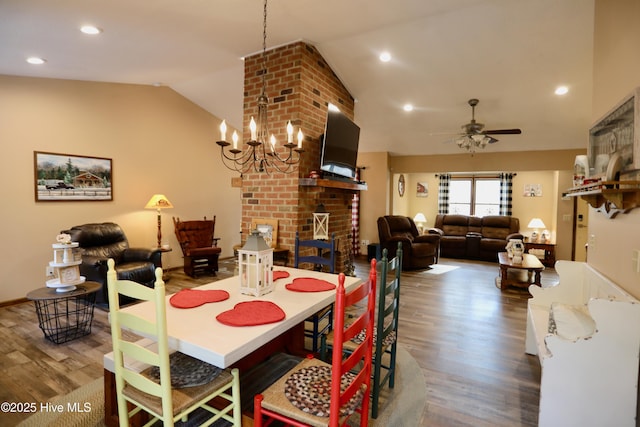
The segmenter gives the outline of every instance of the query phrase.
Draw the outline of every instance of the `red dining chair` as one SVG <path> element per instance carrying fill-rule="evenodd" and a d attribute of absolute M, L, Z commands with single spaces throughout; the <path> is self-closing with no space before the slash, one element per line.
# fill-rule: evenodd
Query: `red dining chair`
<path fill-rule="evenodd" d="M 254 427 L 261 427 L 276 419 L 293 426 L 323 425 L 334 427 L 345 425 L 351 416 L 356 412 L 360 414 L 360 426 L 368 426 L 369 400 L 371 380 L 376 279 L 376 260 L 372 258 L 369 279 L 347 294 L 344 287 L 345 275 L 341 273 L 338 277 L 338 283 L 334 313 L 334 335 L 333 362 L 329 364 L 311 356 L 301 362 L 261 394 L 254 396 Z M 343 359 L 343 343 L 352 340 L 361 330 L 366 330 L 364 339 L 349 356 Z M 355 319 L 349 319 L 349 325 L 345 327 L 345 310 L 366 299 L 367 308 Z M 267 421 L 263 424 L 263 417 L 267 417 Z"/>

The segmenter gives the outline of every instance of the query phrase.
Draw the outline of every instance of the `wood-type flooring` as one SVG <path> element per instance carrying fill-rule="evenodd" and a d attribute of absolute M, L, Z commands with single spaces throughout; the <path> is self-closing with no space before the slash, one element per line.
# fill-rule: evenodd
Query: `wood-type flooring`
<path fill-rule="evenodd" d="M 537 426 L 540 368 L 537 358 L 524 354 L 524 342 L 528 293 L 526 289 L 510 288 L 502 292 L 495 286 L 495 279 L 499 272 L 497 263 L 442 259 L 432 270 L 406 271 L 402 274 L 399 341 L 418 362 L 427 388 L 427 399 L 421 421 L 422 426 Z M 91 335 L 58 345 L 45 340 L 39 328 L 33 302 L 0 307 L 0 402 L 45 403 L 58 395 L 62 395 L 103 376 L 102 355 L 112 350 L 106 311 L 96 308 Z M 167 293 L 175 292 L 183 287 L 192 287 L 233 275 L 234 259 L 220 261 L 220 270 L 216 277 L 204 275 L 192 280 L 180 270 L 171 270 L 171 278 L 167 283 Z M 14 425 L 31 414 L 0 412 L 0 426 Z M 356 274 L 363 279 L 367 278 L 368 264 L 364 257 L 356 260 Z M 554 270 L 548 268 L 542 274 L 543 286 L 555 283 L 558 279 Z M 32 289 L 25 286 L 25 295 Z"/>

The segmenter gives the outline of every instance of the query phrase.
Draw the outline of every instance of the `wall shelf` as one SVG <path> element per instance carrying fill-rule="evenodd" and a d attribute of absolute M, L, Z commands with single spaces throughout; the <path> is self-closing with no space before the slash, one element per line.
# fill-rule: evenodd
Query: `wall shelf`
<path fill-rule="evenodd" d="M 299 186 L 312 187 L 319 187 L 334 188 L 359 191 L 364 191 L 368 188 L 366 183 L 350 182 L 335 180 L 315 178 L 301 178 L 299 182 Z"/>
<path fill-rule="evenodd" d="M 569 197 L 580 197 L 588 203 L 592 207 L 606 214 L 609 218 L 613 218 L 619 213 L 626 213 L 635 208 L 640 206 L 640 181 L 601 181 L 576 187 L 570 189 L 563 195 Z"/>

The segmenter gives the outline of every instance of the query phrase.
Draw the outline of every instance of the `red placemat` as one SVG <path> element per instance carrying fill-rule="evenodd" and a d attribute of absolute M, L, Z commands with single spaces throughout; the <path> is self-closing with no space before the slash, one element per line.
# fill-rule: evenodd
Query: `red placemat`
<path fill-rule="evenodd" d="M 229 292 L 222 290 L 202 290 L 188 289 L 188 288 L 180 291 L 170 297 L 170 303 L 173 307 L 180 308 L 192 308 L 200 306 L 207 303 L 223 301 L 229 298 Z"/>
<path fill-rule="evenodd" d="M 336 285 L 330 282 L 321 279 L 311 278 L 296 278 L 290 283 L 285 286 L 288 290 L 296 292 L 319 292 L 331 290 L 335 289 Z"/>
<path fill-rule="evenodd" d="M 279 271 L 274 270 L 273 273 L 273 281 L 275 281 L 282 278 L 287 278 L 290 276 L 289 272 L 285 271 L 283 271 L 277 270 Z"/>
<path fill-rule="evenodd" d="M 252 326 L 273 323 L 283 320 L 286 316 L 283 310 L 277 305 L 268 301 L 256 300 L 258 301 L 251 301 L 241 302 L 235 305 L 233 309 L 221 313 L 215 317 L 219 322 L 229 326 Z"/>

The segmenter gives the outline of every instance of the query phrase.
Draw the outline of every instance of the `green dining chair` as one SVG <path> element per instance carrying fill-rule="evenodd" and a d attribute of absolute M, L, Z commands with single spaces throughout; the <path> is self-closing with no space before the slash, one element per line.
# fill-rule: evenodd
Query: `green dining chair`
<path fill-rule="evenodd" d="M 400 289 L 400 285 L 402 269 L 402 243 L 398 241 L 398 247 L 394 258 L 388 261 L 388 252 L 386 248 L 382 251 L 382 257 L 379 263 L 379 280 L 377 292 L 376 327 L 374 334 L 373 365 L 372 371 L 371 404 L 371 413 L 373 420 L 378 417 L 380 402 L 380 392 L 386 383 L 390 389 L 394 388 L 395 382 Z M 321 359 L 327 360 L 328 351 L 333 349 L 334 335 L 331 333 L 321 336 Z M 344 353 L 348 355 L 354 345 L 358 344 L 365 332 L 361 332 L 352 341 L 344 345 Z"/>

